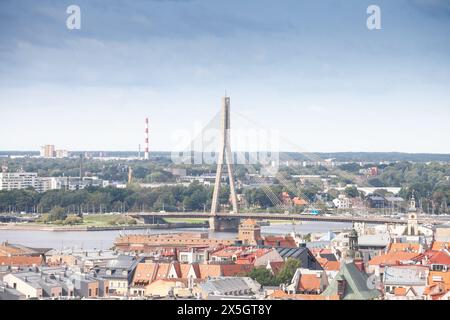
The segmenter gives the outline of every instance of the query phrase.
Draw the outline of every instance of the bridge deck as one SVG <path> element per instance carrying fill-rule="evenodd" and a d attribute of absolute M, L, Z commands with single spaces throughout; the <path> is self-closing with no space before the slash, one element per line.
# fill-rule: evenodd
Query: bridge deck
<path fill-rule="evenodd" d="M 353 217 L 343 216 L 321 216 L 294 214 L 257 213 L 218 213 L 214 216 L 209 213 L 195 212 L 156 212 L 154 213 L 134 213 L 128 214 L 134 217 L 143 217 L 176 218 L 197 218 L 208 219 L 212 217 L 223 218 L 258 219 L 268 220 L 305 221 L 339 222 L 346 222 L 350 223 L 355 222 L 364 222 L 370 224 L 406 224 L 408 220 L 380 217 L 359 217 L 351 216 Z M 439 224 L 443 222 L 428 218 L 419 218 L 418 222 L 422 224 Z"/>

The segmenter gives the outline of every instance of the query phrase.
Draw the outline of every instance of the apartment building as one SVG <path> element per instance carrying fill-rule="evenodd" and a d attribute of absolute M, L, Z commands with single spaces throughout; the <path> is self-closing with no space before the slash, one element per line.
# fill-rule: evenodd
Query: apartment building
<path fill-rule="evenodd" d="M 39 192 L 44 192 L 51 189 L 51 178 L 44 177 L 38 177 L 37 173 L 25 172 L 2 172 L 0 175 L 0 190 L 17 190 L 22 189 L 33 188 Z"/>
<path fill-rule="evenodd" d="M 41 147 L 41 149 L 40 153 L 41 157 L 46 158 L 54 158 L 56 154 L 55 147 L 54 145 L 45 145 Z"/>

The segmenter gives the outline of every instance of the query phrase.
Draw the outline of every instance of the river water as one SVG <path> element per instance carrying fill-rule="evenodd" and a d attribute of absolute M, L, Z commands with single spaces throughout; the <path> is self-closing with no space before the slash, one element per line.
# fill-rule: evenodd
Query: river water
<path fill-rule="evenodd" d="M 147 230 L 104 231 L 63 232 L 16 230 L 0 230 L 0 242 L 8 241 L 9 243 L 18 244 L 38 248 L 56 248 L 54 249 L 69 248 L 98 249 L 108 249 L 112 247 L 115 239 L 120 233 L 131 234 L 147 233 L 152 234 L 164 233 L 197 232 L 208 232 L 210 237 L 214 238 L 229 239 L 235 239 L 238 234 L 230 232 L 214 232 L 207 229 L 195 228 L 191 229 Z M 291 233 L 294 229 L 296 233 L 303 234 L 318 232 L 326 232 L 332 230 L 339 230 L 351 227 L 351 224 L 347 223 L 311 222 L 305 222 L 293 226 L 291 223 L 287 224 L 276 224 L 262 227 L 262 234 L 278 234 L 282 235 Z"/>

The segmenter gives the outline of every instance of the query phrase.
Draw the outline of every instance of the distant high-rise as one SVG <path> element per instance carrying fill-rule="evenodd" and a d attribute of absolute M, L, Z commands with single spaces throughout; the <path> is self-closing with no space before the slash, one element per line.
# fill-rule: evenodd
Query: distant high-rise
<path fill-rule="evenodd" d="M 40 156 L 43 158 L 66 158 L 70 156 L 69 151 L 65 150 L 56 150 L 54 145 L 46 145 L 41 147 Z"/>
<path fill-rule="evenodd" d="M 144 158 L 145 160 L 149 160 L 149 120 L 150 119 L 146 118 L 145 123 L 146 123 L 145 134 L 145 147 Z"/>
<path fill-rule="evenodd" d="M 42 147 L 41 146 L 41 151 L 40 153 L 41 157 L 46 158 L 53 158 L 56 156 L 55 147 L 54 145 L 46 145 Z"/>

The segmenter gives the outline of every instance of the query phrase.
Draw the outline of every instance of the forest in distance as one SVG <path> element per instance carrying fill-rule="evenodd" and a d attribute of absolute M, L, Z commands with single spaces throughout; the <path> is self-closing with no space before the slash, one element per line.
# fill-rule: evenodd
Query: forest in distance
<path fill-rule="evenodd" d="M 300 161 L 310 161 L 312 154 L 315 158 L 324 159 L 332 159 L 338 162 L 352 161 L 359 162 L 393 162 L 400 161 L 423 162 L 450 162 L 450 154 L 426 153 L 383 152 L 313 152 L 309 153 L 289 152 L 280 152 L 280 160 L 285 161 L 289 160 Z M 70 154 L 75 157 L 82 155 L 88 154 L 94 157 L 134 157 L 138 155 L 138 151 L 74 151 Z M 0 157 L 6 157 L 39 156 L 39 151 L 0 151 Z M 171 152 L 167 151 L 153 151 L 151 154 L 151 159 L 165 159 L 170 160 Z"/>
<path fill-rule="evenodd" d="M 60 207 L 69 212 L 121 212 L 146 210 L 157 211 L 205 211 L 211 208 L 212 186 L 194 182 L 189 185 L 180 182 L 180 177 L 170 171 L 174 168 L 183 168 L 189 176 L 215 175 L 215 166 L 182 166 L 169 164 L 165 161 L 103 161 L 92 159 L 86 159 L 83 164 L 83 175 L 87 177 L 94 176 L 104 180 L 120 182 L 128 186 L 124 189 L 111 187 L 87 187 L 81 190 L 51 190 L 41 193 L 32 189 L 0 191 L 0 212 L 47 212 L 56 207 Z M 325 208 L 328 203 L 343 193 L 348 197 L 367 201 L 367 197 L 353 186 L 378 188 L 393 187 L 402 188 L 398 195 L 406 200 L 413 194 L 426 212 L 432 206 L 435 214 L 445 213 L 450 202 L 450 163 L 421 163 L 401 162 L 380 165 L 370 164 L 362 166 L 358 163 L 346 163 L 334 168 L 319 166 L 281 166 L 276 176 L 263 180 L 280 200 L 285 192 L 292 198 L 299 195 L 310 204 Z M 5 163 L 10 172 L 24 171 L 29 172 L 36 172 L 43 177 L 79 177 L 79 161 L 75 159 L 52 159 L 24 158 L 22 159 L 9 159 Z M 275 210 L 274 205 L 267 196 L 264 188 L 255 182 L 247 167 L 243 166 L 235 166 L 235 176 L 239 187 L 237 191 L 245 197 L 245 204 L 240 208 L 251 211 Z M 327 180 L 326 188 L 320 179 L 300 182 L 296 175 L 316 175 Z M 229 189 L 224 186 L 220 198 L 221 205 L 229 205 Z M 363 168 L 377 167 L 378 172 L 376 176 L 368 176 L 360 172 Z M 128 181 L 130 166 L 132 170 L 132 182 Z M 390 196 L 384 191 L 378 190 L 382 196 Z M 335 189 L 345 187 L 344 193 Z M 304 208 L 294 207 L 296 213 Z M 157 185 L 148 189 L 145 184 Z M 254 170 L 258 173 L 259 167 L 255 166 Z"/>

